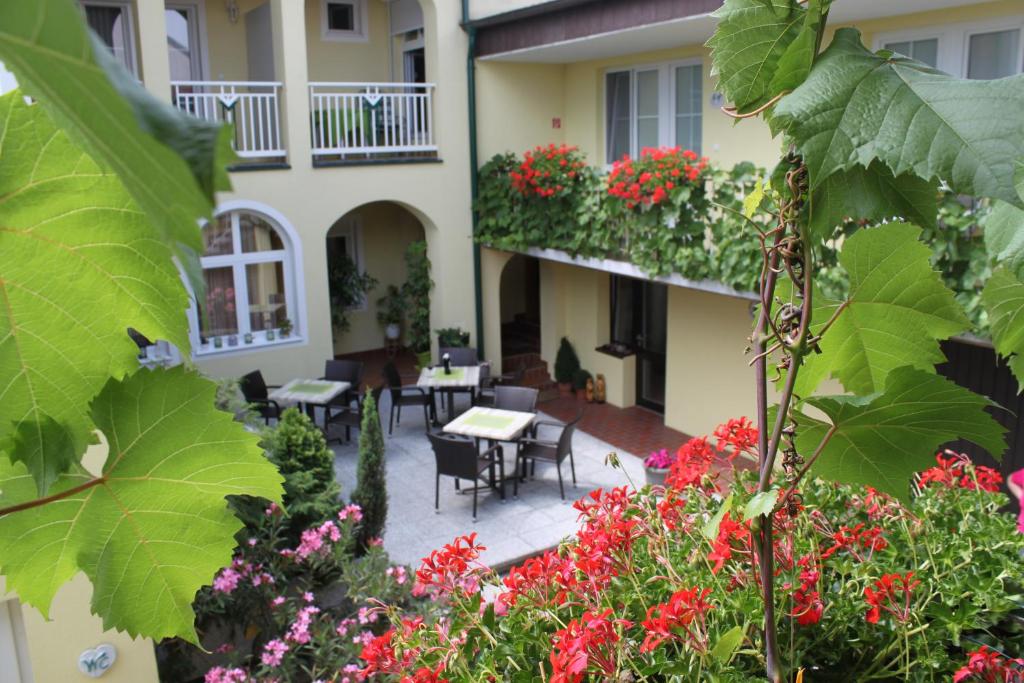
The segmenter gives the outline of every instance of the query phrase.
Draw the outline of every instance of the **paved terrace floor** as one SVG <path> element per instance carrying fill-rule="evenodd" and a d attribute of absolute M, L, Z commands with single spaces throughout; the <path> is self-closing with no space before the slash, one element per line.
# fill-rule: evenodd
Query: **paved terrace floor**
<path fill-rule="evenodd" d="M 434 513 L 434 455 L 426 437 L 422 414 L 411 408 L 404 409 L 402 423 L 389 438 L 386 432 L 390 401 L 385 393 L 381 407 L 384 420 L 389 509 L 384 544 L 394 562 L 418 566 L 420 559 L 460 535 L 477 532 L 479 542 L 488 547 L 483 560 L 491 566 L 500 567 L 555 546 L 565 537 L 575 533 L 577 514 L 570 503 L 592 490 L 628 484 L 630 478 L 639 487 L 644 482 L 642 459 L 578 429 L 573 443 L 578 485 L 572 488 L 569 462 L 563 462 L 563 476 L 566 482 L 566 501 L 560 500 L 556 471 L 552 464 L 538 463 L 535 479 L 520 484 L 519 499 L 512 499 L 511 482 L 506 489 L 507 501 L 503 505 L 497 492 L 480 492 L 478 522 L 472 522 L 472 494 L 456 494 L 452 478 L 442 477 L 439 514 Z M 355 432 L 351 444 L 331 444 L 336 456 L 335 469 L 345 497 L 349 496 L 355 485 L 358 453 Z M 507 445 L 505 451 L 506 473 L 514 468 L 514 446 Z M 610 452 L 619 454 L 623 469 L 616 469 L 604 463 Z M 463 410 L 468 406 L 468 398 L 459 398 L 456 409 Z"/>

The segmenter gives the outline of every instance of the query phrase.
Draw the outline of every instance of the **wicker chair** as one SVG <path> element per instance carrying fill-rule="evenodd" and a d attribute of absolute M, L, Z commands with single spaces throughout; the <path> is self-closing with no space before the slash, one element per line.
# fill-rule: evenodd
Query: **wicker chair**
<path fill-rule="evenodd" d="M 325 420 L 325 431 L 330 441 L 330 428 L 334 426 L 344 427 L 344 441 L 347 443 L 351 441 L 351 432 L 353 428 L 358 430 L 362 428 L 365 413 L 364 406 L 365 391 L 356 395 L 355 402 L 337 408 L 330 405 L 326 407 Z M 370 390 L 377 409 L 378 422 L 380 419 L 380 400 L 384 389 L 383 385 Z"/>
<path fill-rule="evenodd" d="M 535 413 L 539 392 L 536 388 L 509 386 L 496 386 L 495 391 L 494 409 Z"/>
<path fill-rule="evenodd" d="M 421 406 L 424 414 L 426 429 L 430 430 L 430 417 L 433 400 L 432 394 L 425 389 L 414 385 L 403 386 L 399 372 L 393 363 L 388 363 L 384 368 L 383 372 L 391 398 L 388 435 L 392 434 L 397 411 L 397 422 L 400 426 L 401 410 L 403 406 Z"/>
<path fill-rule="evenodd" d="M 565 499 L 563 479 L 560 467 L 562 462 L 568 458 L 570 462 L 573 483 L 575 487 L 576 479 L 572 449 L 572 438 L 576 427 L 583 415 L 582 409 L 573 420 L 566 424 L 550 421 L 538 421 L 534 423 L 534 428 L 553 427 L 561 430 L 556 440 L 547 440 L 534 437 L 525 437 L 519 440 L 517 447 L 516 462 L 516 474 L 513 495 L 517 496 L 520 476 L 525 477 L 527 464 L 531 465 L 531 475 L 535 470 L 536 462 L 541 461 L 555 463 L 557 471 L 561 498 Z"/>
<path fill-rule="evenodd" d="M 346 382 L 350 384 L 351 388 L 342 393 L 330 402 L 329 406 L 347 406 L 360 397 L 360 387 L 362 380 L 364 366 L 362 362 L 350 360 L 327 360 L 325 366 L 323 380 Z"/>
<path fill-rule="evenodd" d="M 481 365 L 480 387 L 475 398 L 475 405 L 493 407 L 495 400 L 495 389 L 499 386 L 517 387 L 522 385 L 525 375 L 525 367 L 519 364 L 513 373 L 507 373 L 497 376 L 490 375 L 489 365 Z"/>
<path fill-rule="evenodd" d="M 465 479 L 473 482 L 473 521 L 477 521 L 478 493 L 477 482 L 484 481 L 485 473 L 492 482 L 498 476 L 502 499 L 504 499 L 504 469 L 503 450 L 500 445 L 496 445 L 481 453 L 474 441 L 444 434 L 427 433 L 433 448 L 436 462 L 435 489 L 435 512 L 439 512 L 439 488 L 441 475 L 455 477 L 455 488 L 459 491 L 459 479 Z"/>
<path fill-rule="evenodd" d="M 281 406 L 276 401 L 269 399 L 268 388 L 274 388 L 267 385 L 260 370 L 256 370 L 245 375 L 239 381 L 239 387 L 245 401 L 262 416 L 268 426 L 271 419 L 279 420 L 282 410 Z"/>

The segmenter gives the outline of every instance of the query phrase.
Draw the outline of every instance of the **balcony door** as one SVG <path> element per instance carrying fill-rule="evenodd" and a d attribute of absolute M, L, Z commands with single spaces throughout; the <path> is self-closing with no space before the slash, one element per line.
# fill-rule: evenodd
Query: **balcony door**
<path fill-rule="evenodd" d="M 206 76 L 205 46 L 202 15 L 198 4 L 186 2 L 177 2 L 165 4 L 165 16 L 171 82 L 204 80 Z"/>
<path fill-rule="evenodd" d="M 82 3 L 87 23 L 92 30 L 107 47 L 118 61 L 133 75 L 138 75 L 132 6 L 129 2 L 90 0 Z"/>

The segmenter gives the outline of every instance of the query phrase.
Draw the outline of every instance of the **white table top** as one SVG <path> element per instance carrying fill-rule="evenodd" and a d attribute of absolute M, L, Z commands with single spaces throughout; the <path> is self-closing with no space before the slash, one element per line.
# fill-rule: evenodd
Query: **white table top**
<path fill-rule="evenodd" d="M 273 390 L 269 394 L 269 398 L 280 403 L 306 403 L 322 405 L 327 403 L 351 387 L 349 382 L 332 381 L 300 378 L 292 380 L 281 387 Z"/>
<path fill-rule="evenodd" d="M 451 388 L 474 387 L 478 386 L 480 381 L 480 366 L 451 367 L 452 375 L 445 375 L 443 366 L 438 365 L 433 368 L 423 368 L 417 382 L 417 386 L 427 388 Z"/>
<path fill-rule="evenodd" d="M 448 433 L 497 441 L 511 441 L 518 437 L 533 421 L 537 416 L 533 413 L 482 407 L 473 407 L 443 427 L 443 431 Z"/>

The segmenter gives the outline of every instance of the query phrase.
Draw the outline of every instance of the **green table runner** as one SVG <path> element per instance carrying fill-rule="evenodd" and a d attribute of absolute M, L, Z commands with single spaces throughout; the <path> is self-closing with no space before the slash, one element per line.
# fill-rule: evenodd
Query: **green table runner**
<path fill-rule="evenodd" d="M 321 394 L 331 389 L 332 385 L 327 383 L 311 382 L 303 382 L 288 388 L 289 393 L 317 394 Z"/>
<path fill-rule="evenodd" d="M 464 419 L 463 424 L 467 426 L 488 429 L 495 429 L 499 430 L 508 428 L 512 425 L 516 418 L 512 416 L 487 414 L 474 414 Z"/>
<path fill-rule="evenodd" d="M 443 367 L 437 367 L 433 369 L 432 378 L 438 380 L 460 381 L 465 378 L 465 367 L 453 367 L 450 374 L 446 374 Z"/>

